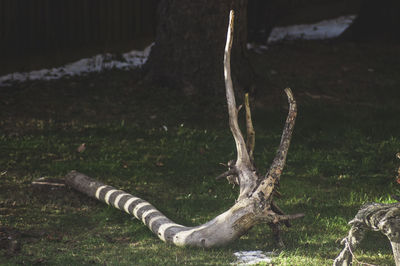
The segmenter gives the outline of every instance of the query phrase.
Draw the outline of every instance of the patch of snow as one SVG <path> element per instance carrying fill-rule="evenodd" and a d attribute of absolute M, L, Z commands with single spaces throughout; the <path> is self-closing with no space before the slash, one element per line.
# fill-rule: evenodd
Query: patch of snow
<path fill-rule="evenodd" d="M 319 22 L 314 24 L 307 24 L 295 25 L 284 27 L 275 27 L 272 31 L 268 39 L 268 43 L 279 42 L 277 41 L 288 40 L 302 39 L 306 40 L 327 39 L 336 37 L 340 35 L 353 21 L 356 16 L 354 15 L 350 15 L 346 16 L 342 16 L 335 19 L 325 20 Z"/>
<path fill-rule="evenodd" d="M 107 53 L 94 56 L 90 58 L 85 58 L 69 64 L 60 67 L 48 69 L 44 69 L 21 73 L 17 72 L 6 75 L 0 77 L 0 86 L 10 86 L 14 82 L 22 82 L 32 80 L 49 80 L 58 79 L 67 76 L 74 76 L 81 75 L 93 72 L 100 72 L 109 69 L 120 69 L 127 70 L 139 67 L 143 65 L 146 62 L 151 50 L 152 44 L 141 51 L 134 50 L 123 54 L 119 56 Z"/>
<path fill-rule="evenodd" d="M 264 262 L 267 263 L 271 263 L 272 261 L 271 256 L 277 255 L 275 253 L 271 252 L 265 252 L 258 250 L 254 251 L 244 251 L 236 252 L 233 254 L 237 257 L 237 261 L 231 264 L 238 265 L 250 265 Z"/>

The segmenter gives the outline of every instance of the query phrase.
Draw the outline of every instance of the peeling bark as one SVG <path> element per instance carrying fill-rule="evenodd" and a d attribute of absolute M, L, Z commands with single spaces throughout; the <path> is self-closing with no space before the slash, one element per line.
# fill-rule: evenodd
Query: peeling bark
<path fill-rule="evenodd" d="M 363 238 L 367 230 L 378 231 L 386 235 L 390 242 L 392 247 L 395 262 L 396 266 L 400 266 L 400 202 L 391 204 L 371 203 L 365 205 L 359 210 L 354 219 L 349 222 L 352 226 L 347 237 L 342 240 L 342 243 L 345 247 L 334 261 L 333 266 L 345 265 L 351 265 L 353 257 L 353 253 Z"/>
<path fill-rule="evenodd" d="M 227 104 L 228 102 L 229 125 L 236 144 L 237 154 L 236 160 L 228 163 L 228 171 L 216 178 L 226 177 L 231 182 L 240 186 L 239 196 L 235 204 L 229 209 L 205 224 L 193 227 L 189 227 L 177 224 L 172 221 L 146 201 L 95 180 L 79 172 L 73 171 L 66 176 L 66 184 L 79 191 L 133 215 L 140 220 L 155 234 L 162 240 L 180 246 L 187 246 L 207 248 L 224 245 L 240 237 L 256 224 L 265 223 L 271 227 L 279 246 L 284 246 L 280 236 L 280 228 L 281 224 L 289 225 L 288 221 L 293 219 L 302 218 L 304 214 L 285 215 L 279 207 L 273 202 L 273 198 L 277 193 L 275 186 L 279 181 L 284 166 L 297 113 L 296 104 L 290 89 L 285 89 L 289 102 L 289 111 L 282 135 L 281 142 L 274 160 L 267 174 L 263 176 L 258 174 L 252 159 L 252 151 L 254 147 L 254 137 L 255 133 L 251 133 L 252 125 L 250 111 L 246 103 L 248 142 L 251 144 L 246 145 L 238 124 L 238 113 L 231 76 L 230 57 L 233 35 L 234 14 L 231 10 L 224 57 L 224 70 Z"/>

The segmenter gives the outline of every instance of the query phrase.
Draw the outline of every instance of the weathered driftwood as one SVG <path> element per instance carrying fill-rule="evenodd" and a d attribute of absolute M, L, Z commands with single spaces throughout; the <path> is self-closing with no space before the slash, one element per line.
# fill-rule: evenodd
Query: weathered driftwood
<path fill-rule="evenodd" d="M 305 214 L 285 215 L 273 201 L 273 197 L 277 194 L 276 187 L 279 181 L 285 162 L 296 117 L 296 104 L 290 89 L 285 89 L 289 102 L 289 111 L 282 135 L 280 146 L 269 170 L 264 176 L 257 173 L 253 162 L 254 132 L 251 120 L 250 109 L 246 103 L 247 123 L 247 146 L 238 124 L 238 109 L 236 105 L 230 70 L 230 54 L 232 43 L 234 14 L 231 10 L 224 59 L 224 71 L 230 128 L 236 144 L 237 154 L 236 161 L 228 162 L 228 171 L 221 175 L 240 187 L 240 192 L 235 204 L 231 208 L 205 224 L 194 227 L 188 227 L 174 223 L 153 206 L 146 201 L 92 179 L 83 174 L 73 171 L 66 176 L 66 183 L 77 190 L 135 216 L 140 220 L 163 241 L 175 244 L 179 246 L 212 247 L 224 245 L 236 239 L 245 233 L 256 224 L 267 223 L 272 229 L 279 244 L 283 245 L 279 235 L 280 223 L 289 225 L 288 220 L 303 217 Z"/>
<path fill-rule="evenodd" d="M 345 265 L 350 265 L 352 262 L 354 250 L 359 244 L 363 238 L 366 231 L 368 230 L 379 231 L 386 235 L 390 242 L 392 247 L 395 262 L 396 266 L 400 266 L 400 202 L 389 204 L 371 203 L 365 205 L 359 210 L 354 219 L 349 222 L 352 226 L 347 237 L 343 239 L 341 243 L 345 246 L 339 255 L 334 261 L 333 266 Z"/>

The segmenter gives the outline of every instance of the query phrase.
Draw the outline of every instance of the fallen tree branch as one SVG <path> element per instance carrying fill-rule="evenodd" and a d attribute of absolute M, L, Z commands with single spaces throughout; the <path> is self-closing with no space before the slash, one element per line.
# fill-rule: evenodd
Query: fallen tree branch
<path fill-rule="evenodd" d="M 155 234 L 162 240 L 180 246 L 187 246 L 207 248 L 224 245 L 236 239 L 245 233 L 256 224 L 263 223 L 269 224 L 273 230 L 273 234 L 279 246 L 284 246 L 280 235 L 280 226 L 282 222 L 288 225 L 289 220 L 301 218 L 304 214 L 285 215 L 281 209 L 273 202 L 274 195 L 278 193 L 275 188 L 278 184 L 285 162 L 297 112 L 295 100 L 290 89 L 285 90 L 289 103 L 289 111 L 283 131 L 281 141 L 277 153 L 268 173 L 264 175 L 258 175 L 253 161 L 254 139 L 255 134 L 251 120 L 249 104 L 245 103 L 247 121 L 246 125 L 248 145 L 246 145 L 238 124 L 238 114 L 232 82 L 230 66 L 230 56 L 233 38 L 234 12 L 231 10 L 230 14 L 224 58 L 224 68 L 225 82 L 229 119 L 229 125 L 236 145 L 237 159 L 228 163 L 228 171 L 220 175 L 217 179 L 225 177 L 231 182 L 240 186 L 238 198 L 233 206 L 207 223 L 193 227 L 184 226 L 173 222 L 148 202 L 116 188 L 104 184 L 76 171 L 71 171 L 66 177 L 66 184 L 79 191 L 133 215 L 140 220 Z"/>
<path fill-rule="evenodd" d="M 333 263 L 334 266 L 345 265 L 350 265 L 353 258 L 353 252 L 364 237 L 366 230 L 379 231 L 385 235 L 386 235 L 390 242 L 392 247 L 395 262 L 396 266 L 400 266 L 400 203 L 385 204 L 377 203 L 370 203 L 365 205 L 359 210 L 354 219 L 349 222 L 352 226 L 347 237 L 343 239 L 341 243 L 345 246 Z"/>

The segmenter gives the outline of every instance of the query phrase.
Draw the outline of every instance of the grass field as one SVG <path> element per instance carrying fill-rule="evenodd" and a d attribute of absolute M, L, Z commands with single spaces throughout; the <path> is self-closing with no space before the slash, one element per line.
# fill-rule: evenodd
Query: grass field
<path fill-rule="evenodd" d="M 294 42 L 273 46 L 263 55 L 251 55 L 258 73 L 268 81 L 257 95 L 254 117 L 256 136 L 255 164 L 264 173 L 274 156 L 286 114 L 286 100 L 280 91 L 289 85 L 298 99 L 299 114 L 281 183 L 282 198 L 278 200 L 280 207 L 288 213 L 305 212 L 306 216 L 284 231 L 285 250 L 275 250 L 269 228 L 260 224 L 239 240 L 226 247 L 208 250 L 173 247 L 161 242 L 140 222 L 120 211 L 64 187 L 57 188 L 35 187 L 30 183 L 41 177 L 62 179 L 65 174 L 74 169 L 149 201 L 173 220 L 186 225 L 196 225 L 211 219 L 231 206 L 239 192 L 223 181 L 217 182 L 214 178 L 227 169 L 220 165 L 235 157 L 234 143 L 229 130 L 224 99 L 189 99 L 170 89 L 146 86 L 138 82 L 139 73 L 115 71 L 49 82 L 31 82 L 0 89 L 0 265 L 28 264 L 59 265 L 228 265 L 236 260 L 232 252 L 246 250 L 274 251 L 273 265 L 330 265 L 341 249 L 340 241 L 349 229 L 347 222 L 352 219 L 362 204 L 369 202 L 394 202 L 390 195 L 400 194 L 400 185 L 394 181 L 400 162 L 394 155 L 400 151 L 399 94 L 400 76 L 400 47 L 392 45 L 361 45 L 325 42 Z M 370 233 L 356 252 L 357 260 L 375 265 L 394 265 L 390 244 L 381 233 Z M 76 151 L 83 142 L 86 148 L 83 152 Z"/>

